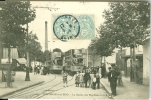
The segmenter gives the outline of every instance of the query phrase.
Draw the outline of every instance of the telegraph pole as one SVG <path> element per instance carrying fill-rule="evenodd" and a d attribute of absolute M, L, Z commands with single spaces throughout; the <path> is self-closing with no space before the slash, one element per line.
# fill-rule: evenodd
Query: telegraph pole
<path fill-rule="evenodd" d="M 29 50 L 28 45 L 28 37 L 29 39 L 28 32 L 28 23 L 27 25 L 27 45 L 26 43 L 27 49 L 27 61 L 26 72 L 26 76 L 25 81 L 30 81 L 29 70 L 29 52 L 28 48 Z"/>
<path fill-rule="evenodd" d="M 28 40 L 29 36 L 28 35 L 28 22 L 27 24 L 27 40 L 26 49 L 27 53 L 26 51 L 27 56 L 27 60 L 26 73 L 25 81 L 30 81 L 29 70 L 29 53 Z M 28 12 L 28 7 L 27 10 Z M 29 2 L 30 4 L 30 1 Z"/>
<path fill-rule="evenodd" d="M 2 26 L 2 20 L 0 18 L 0 24 L 1 22 L 0 27 L 0 68 L 2 68 L 1 64 L 2 54 L 3 56 L 2 50 L 3 52 L 2 43 L 2 39 L 1 38 L 2 34 L 1 36 L 2 32 L 1 34 Z M 0 76 L 1 76 L 3 82 L 3 71 Z M 3 8 L 0 8 L 0 12 L 2 9 Z"/>

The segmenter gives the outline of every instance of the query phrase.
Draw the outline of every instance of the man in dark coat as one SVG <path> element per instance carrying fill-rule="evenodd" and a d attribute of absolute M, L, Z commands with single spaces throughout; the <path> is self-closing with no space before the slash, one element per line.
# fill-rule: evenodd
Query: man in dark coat
<path fill-rule="evenodd" d="M 90 75 L 87 69 L 84 75 L 84 80 L 85 86 L 87 89 L 87 85 L 89 78 L 90 80 Z"/>
<path fill-rule="evenodd" d="M 108 80 L 110 82 L 110 86 L 112 93 L 113 96 L 116 96 L 118 94 L 116 92 L 117 80 L 119 73 L 116 67 L 112 67 L 112 70 L 111 67 L 109 67 Z"/>

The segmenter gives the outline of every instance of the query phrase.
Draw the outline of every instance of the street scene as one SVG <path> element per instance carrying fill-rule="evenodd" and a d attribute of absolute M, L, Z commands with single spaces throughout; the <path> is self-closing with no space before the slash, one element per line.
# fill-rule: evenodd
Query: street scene
<path fill-rule="evenodd" d="M 9 99 L 93 99 L 97 100 L 112 99 L 126 99 L 130 100 L 133 99 L 146 100 L 150 99 L 150 24 L 150 3 L 146 1 L 142 2 L 90 2 L 86 1 L 84 2 L 76 1 L 72 2 L 50 1 L 6 1 L 0 1 L 0 91 L 0 98 L 4 99 L 8 98 Z"/>

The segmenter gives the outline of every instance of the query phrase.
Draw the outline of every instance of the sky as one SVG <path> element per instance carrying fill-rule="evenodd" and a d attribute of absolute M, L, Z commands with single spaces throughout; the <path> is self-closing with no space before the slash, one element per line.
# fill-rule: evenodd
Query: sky
<path fill-rule="evenodd" d="M 49 22 L 48 23 L 48 50 L 53 50 L 54 48 L 58 48 L 62 50 L 64 52 L 70 49 L 74 49 L 87 48 L 91 41 L 90 39 L 88 40 L 85 39 L 81 40 L 75 40 L 71 39 L 70 41 L 64 42 L 56 38 L 54 38 L 53 26 L 54 20 L 52 16 L 57 14 L 58 15 L 70 14 L 71 15 L 80 15 L 84 14 L 89 15 L 94 15 L 95 37 L 97 35 L 96 28 L 97 28 L 104 22 L 104 18 L 102 16 L 104 10 L 109 8 L 108 3 L 106 2 L 60 2 L 38 1 L 31 1 L 32 7 L 33 8 L 36 10 L 36 16 L 35 20 L 30 23 L 29 24 L 29 31 L 33 31 L 33 33 L 37 35 L 39 40 L 37 40 L 41 43 L 42 49 L 43 50 L 45 50 L 45 21 Z M 49 7 L 52 9 L 50 10 L 47 8 L 42 8 L 45 7 Z"/>

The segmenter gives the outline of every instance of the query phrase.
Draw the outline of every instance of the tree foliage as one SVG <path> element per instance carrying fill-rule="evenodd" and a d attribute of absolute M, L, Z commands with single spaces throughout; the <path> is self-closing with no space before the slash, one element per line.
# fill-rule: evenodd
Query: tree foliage
<path fill-rule="evenodd" d="M 103 56 L 108 56 L 112 54 L 114 49 L 119 47 L 134 47 L 134 43 L 137 44 L 142 44 L 144 39 L 148 36 L 150 32 L 146 30 L 150 27 L 150 4 L 147 2 L 112 2 L 108 4 L 110 8 L 108 10 L 104 10 L 103 15 L 104 19 L 105 17 L 105 22 L 102 24 L 100 26 L 97 30 L 98 34 L 100 34 L 100 37 L 93 40 L 92 39 L 90 46 L 89 44 L 89 49 L 94 53 Z"/>
<path fill-rule="evenodd" d="M 137 44 L 142 44 L 144 39 L 148 36 L 150 32 L 145 31 L 150 27 L 150 4 L 147 2 L 114 2 L 110 3 L 109 2 L 110 9 L 108 10 L 106 10 L 105 9 L 103 17 L 107 20 L 104 23 L 104 27 L 106 27 L 106 35 L 109 35 L 111 40 L 111 43 L 117 47 L 119 45 L 123 47 L 127 47 L 131 46 L 131 44 L 135 42 Z M 100 32 L 102 31 L 101 29 Z M 101 26 L 100 28 L 102 28 Z"/>
<path fill-rule="evenodd" d="M 113 49 L 111 45 L 110 47 L 109 41 L 103 37 L 100 36 L 100 38 L 96 38 L 93 40 L 91 42 L 89 46 L 89 51 L 94 54 L 99 55 L 102 57 L 102 56 L 106 56 L 106 57 L 111 55 L 113 52 L 114 47 Z"/>
<path fill-rule="evenodd" d="M 53 48 L 53 52 L 62 52 L 59 48 L 55 48 L 54 50 Z"/>
<path fill-rule="evenodd" d="M 18 1 L 14 2 L 0 2 L 0 6 L 2 9 L 0 13 L 0 18 L 3 22 L 3 24 L 1 32 L 1 39 L 4 44 L 5 42 L 5 46 L 6 46 L 10 45 L 15 47 L 19 45 L 25 44 L 25 39 L 27 32 L 26 28 L 22 27 L 26 24 L 34 20 L 35 16 L 36 16 L 35 14 L 35 10 L 31 9 L 30 7 L 30 3 L 26 1 Z"/>

